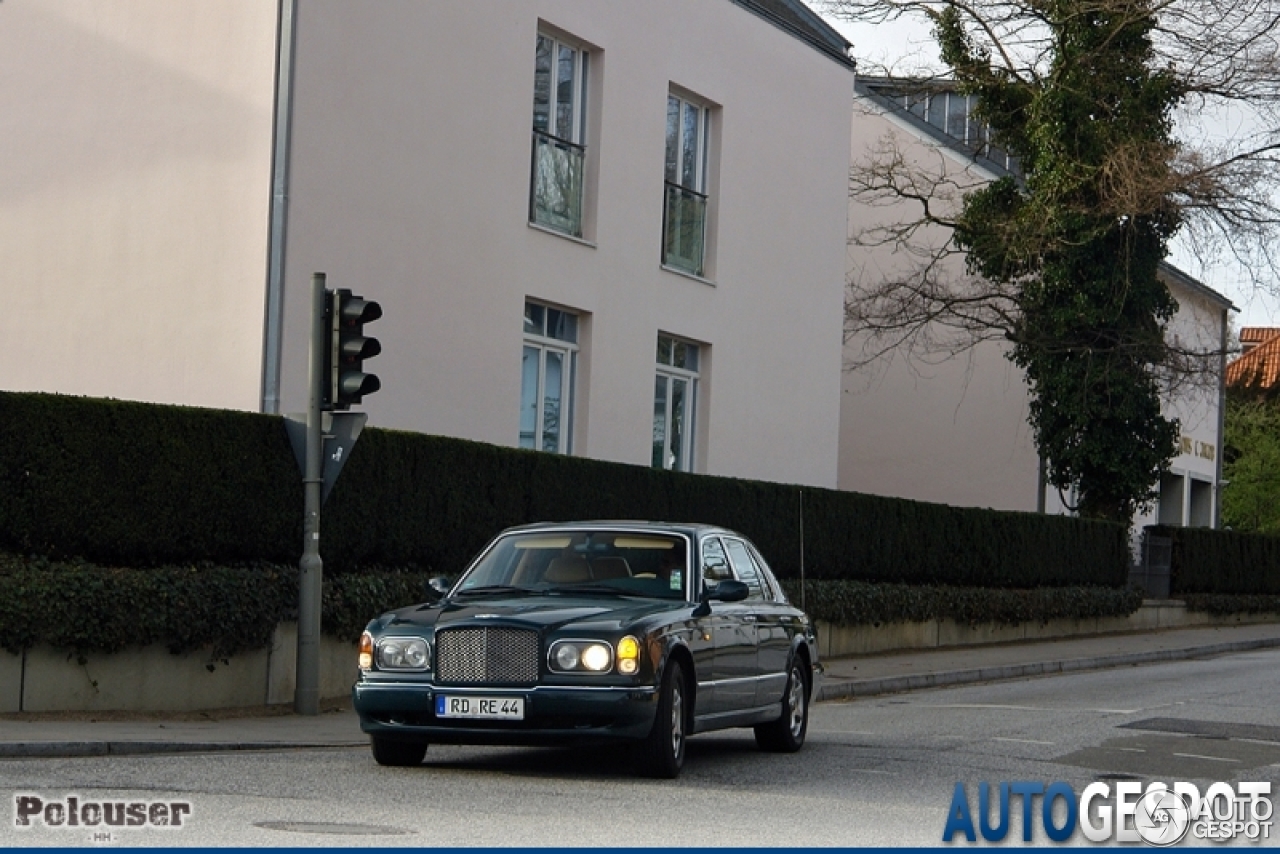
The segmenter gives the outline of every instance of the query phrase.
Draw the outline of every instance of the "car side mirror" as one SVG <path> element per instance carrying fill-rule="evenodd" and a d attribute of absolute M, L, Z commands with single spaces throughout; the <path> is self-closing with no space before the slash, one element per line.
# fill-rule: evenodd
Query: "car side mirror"
<path fill-rule="evenodd" d="M 437 601 L 447 594 L 453 584 L 453 580 L 449 578 L 440 576 L 430 578 L 426 583 L 425 588 L 425 593 L 428 601 Z"/>
<path fill-rule="evenodd" d="M 749 594 L 749 588 L 745 583 L 732 579 L 723 579 L 714 587 L 709 587 L 704 583 L 699 603 L 691 615 L 696 618 L 711 614 L 710 601 L 732 602 L 741 601 L 747 598 Z"/>
<path fill-rule="evenodd" d="M 709 591 L 709 599 L 727 602 L 735 602 L 745 600 L 749 594 L 749 588 L 744 582 L 733 579 L 724 579 L 713 590 Z"/>

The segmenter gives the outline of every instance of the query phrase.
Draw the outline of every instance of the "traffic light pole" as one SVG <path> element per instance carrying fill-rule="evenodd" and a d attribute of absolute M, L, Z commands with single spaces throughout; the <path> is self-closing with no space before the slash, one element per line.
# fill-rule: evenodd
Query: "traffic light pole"
<path fill-rule="evenodd" d="M 325 320 L 325 273 L 314 273 L 312 279 L 312 308 L 309 363 L 309 400 L 307 414 L 304 477 L 304 545 L 300 562 L 299 607 L 296 664 L 295 712 L 304 715 L 319 715 L 321 593 L 323 565 L 319 549 L 319 524 L 322 482 L 322 391 L 326 329 Z"/>

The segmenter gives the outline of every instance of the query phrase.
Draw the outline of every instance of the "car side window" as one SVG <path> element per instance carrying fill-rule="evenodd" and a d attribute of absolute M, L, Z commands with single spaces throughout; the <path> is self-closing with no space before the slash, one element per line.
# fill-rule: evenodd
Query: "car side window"
<path fill-rule="evenodd" d="M 764 601 L 766 597 L 760 574 L 744 542 L 734 539 L 726 539 L 725 542 L 732 565 L 738 579 L 744 582 L 749 588 L 748 601 Z"/>
<path fill-rule="evenodd" d="M 784 604 L 789 604 L 789 600 L 768 564 L 753 544 L 748 542 L 748 550 L 756 564 L 766 591 L 766 598 Z"/>
<path fill-rule="evenodd" d="M 722 580 L 729 579 L 733 577 L 723 546 L 718 538 L 713 537 L 702 540 L 702 566 L 704 582 L 711 587 L 715 587 Z"/>

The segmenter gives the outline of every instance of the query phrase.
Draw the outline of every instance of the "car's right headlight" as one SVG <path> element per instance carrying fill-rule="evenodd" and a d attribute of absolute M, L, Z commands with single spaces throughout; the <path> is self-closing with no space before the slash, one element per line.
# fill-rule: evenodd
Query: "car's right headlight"
<path fill-rule="evenodd" d="M 392 637 L 380 640 L 376 647 L 376 662 L 378 669 L 391 670 L 423 671 L 430 668 L 430 650 L 426 639 L 414 637 Z"/>

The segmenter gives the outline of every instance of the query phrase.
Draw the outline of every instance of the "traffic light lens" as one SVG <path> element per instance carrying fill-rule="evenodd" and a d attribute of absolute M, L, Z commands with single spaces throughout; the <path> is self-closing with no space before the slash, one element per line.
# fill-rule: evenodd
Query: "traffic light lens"
<path fill-rule="evenodd" d="M 352 294 L 349 290 L 327 291 L 326 300 L 330 333 L 325 348 L 325 372 L 324 401 L 327 408 L 345 410 L 355 403 L 360 403 L 363 395 L 378 391 L 382 387 L 377 375 L 363 372 L 362 360 L 380 355 L 382 347 L 378 339 L 364 335 L 363 324 L 382 318 L 382 309 L 378 303 Z"/>

